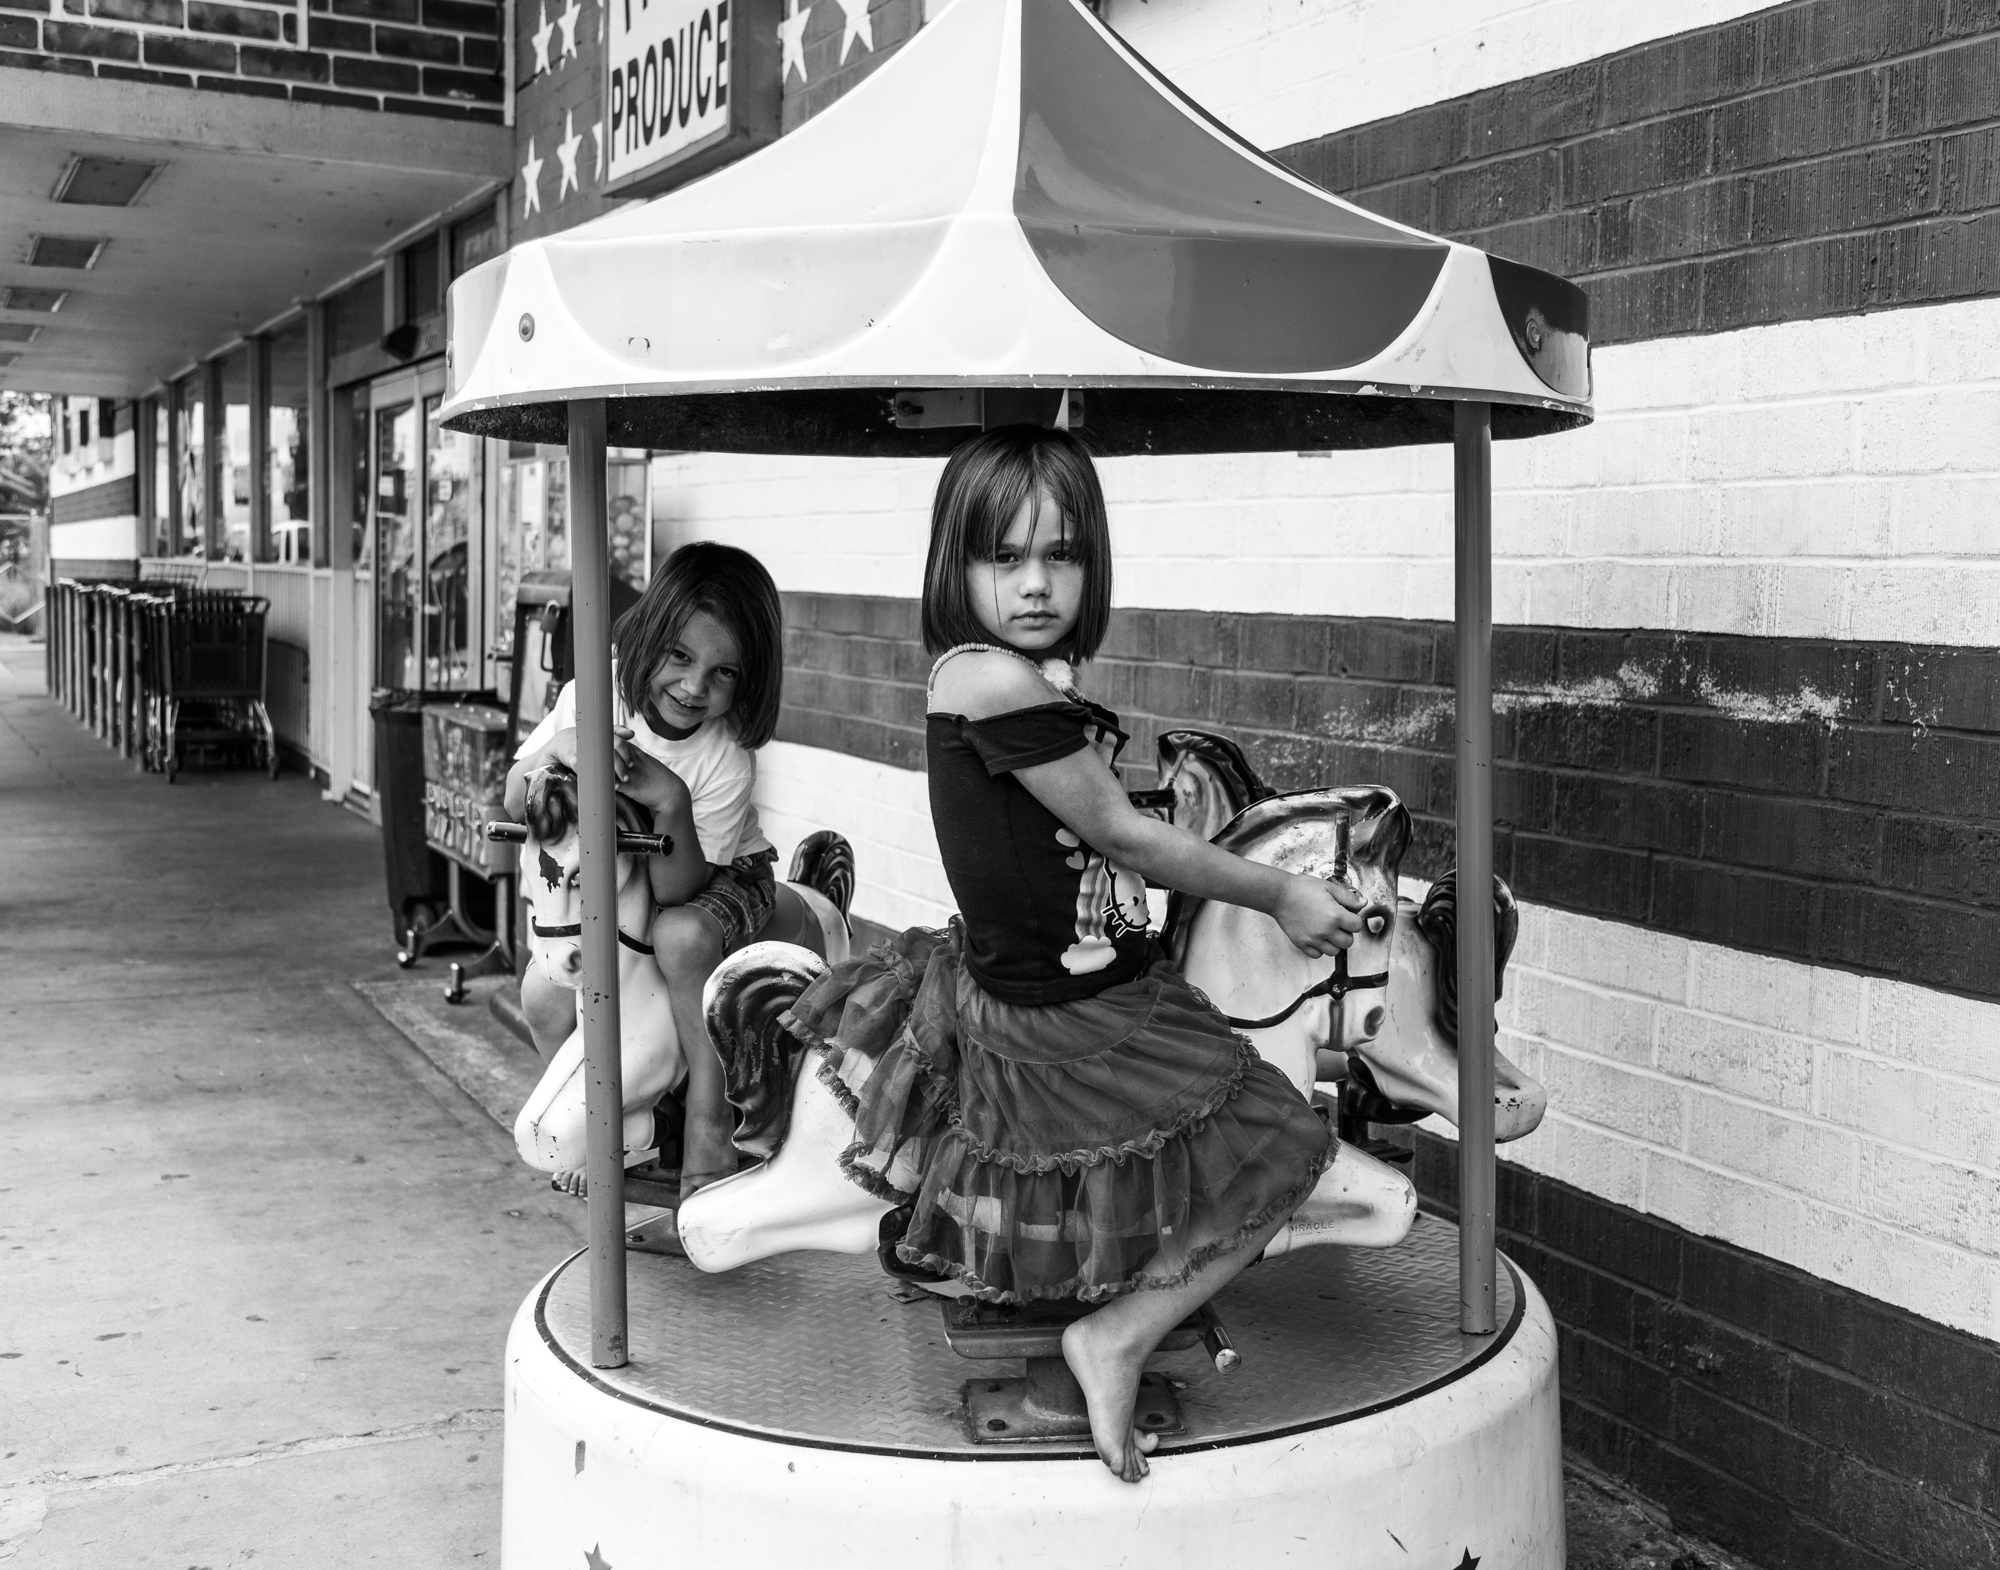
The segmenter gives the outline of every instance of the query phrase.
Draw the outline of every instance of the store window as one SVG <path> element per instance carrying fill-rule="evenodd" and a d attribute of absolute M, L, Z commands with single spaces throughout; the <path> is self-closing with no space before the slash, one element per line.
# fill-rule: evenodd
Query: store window
<path fill-rule="evenodd" d="M 308 564 L 313 560 L 309 504 L 310 467 L 308 453 L 309 425 L 308 338 L 306 322 L 302 319 L 275 332 L 268 341 L 268 412 L 266 424 L 266 480 L 270 502 L 270 555 L 275 561 Z"/>
<path fill-rule="evenodd" d="M 91 442 L 92 405 L 87 400 L 79 403 L 77 413 L 78 444 L 80 448 L 88 448 Z"/>
<path fill-rule="evenodd" d="M 375 271 L 328 301 L 327 316 L 330 355 L 337 358 L 361 349 L 378 345 L 383 334 L 384 312 L 382 273 Z"/>
<path fill-rule="evenodd" d="M 406 281 L 405 318 L 412 323 L 436 317 L 442 309 L 441 234 L 433 233 L 406 249 L 403 254 Z"/>
<path fill-rule="evenodd" d="M 176 554 L 172 531 L 172 400 L 170 396 L 149 400 L 140 407 L 153 422 L 153 516 L 148 522 L 149 554 L 163 556 Z"/>
<path fill-rule="evenodd" d="M 615 455 L 607 466 L 607 511 L 610 572 L 636 589 L 643 589 L 649 577 L 650 522 L 649 517 L 649 464 L 644 453 Z"/>
<path fill-rule="evenodd" d="M 376 672 L 378 685 L 414 691 L 422 685 L 418 628 L 423 575 L 418 560 L 422 452 L 415 404 L 405 403 L 374 410 L 374 483 L 379 611 Z"/>
<path fill-rule="evenodd" d="M 173 510 L 178 532 L 173 554 L 199 556 L 205 554 L 208 531 L 206 473 L 207 426 L 204 373 L 198 370 L 181 379 L 173 388 L 174 467 Z"/>
<path fill-rule="evenodd" d="M 220 417 L 216 423 L 217 449 L 211 458 L 217 469 L 220 515 L 215 534 L 216 554 L 229 561 L 244 561 L 250 557 L 251 531 L 251 487 L 262 479 L 251 460 L 251 345 L 242 343 L 219 359 Z"/>
<path fill-rule="evenodd" d="M 433 394 L 423 399 L 426 431 L 426 512 L 424 526 L 425 578 L 423 608 L 424 687 L 434 691 L 467 691 L 479 687 L 479 657 L 475 639 L 472 558 L 483 515 L 480 481 L 480 439 L 444 429 L 437 418 L 443 397 Z"/>
<path fill-rule="evenodd" d="M 454 279 L 499 254 L 499 232 L 496 212 L 489 206 L 485 211 L 454 226 L 451 232 L 451 275 Z"/>

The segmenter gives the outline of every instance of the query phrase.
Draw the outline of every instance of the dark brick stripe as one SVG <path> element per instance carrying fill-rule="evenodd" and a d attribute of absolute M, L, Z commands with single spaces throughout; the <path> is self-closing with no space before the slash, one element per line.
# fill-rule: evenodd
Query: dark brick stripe
<path fill-rule="evenodd" d="M 1700 1236 L 1504 1162 L 1498 1172 L 1497 1217 L 1501 1247 L 1537 1282 L 1559 1323 L 1564 1443 L 1670 1509 L 1676 1523 L 1769 1567 L 1928 1567 L 2000 1563 L 2000 1352 L 1988 1342 L 1734 1246 Z M 1456 1146 L 1419 1130 L 1400 1130 L 1391 1137 L 1416 1147 L 1415 1176 L 1427 1210 L 1451 1217 L 1456 1203 Z"/>
<path fill-rule="evenodd" d="M 136 479 L 129 475 L 52 498 L 51 503 L 51 523 L 59 525 L 131 515 L 136 512 Z"/>
<path fill-rule="evenodd" d="M 1526 627 L 1496 628 L 1498 868 L 1524 899 L 1740 948 L 1996 998 L 2000 991 L 2000 653 L 1903 645 Z M 1087 684 L 1134 732 L 1132 784 L 1147 780 L 1158 732 L 1186 724 L 1234 735 L 1279 788 L 1377 780 L 1400 792 L 1418 821 L 1410 871 L 1431 877 L 1453 861 L 1453 630 L 1445 623 L 1121 610 Z M 786 700 L 780 737 L 906 768 L 923 768 L 924 658 L 913 600 L 788 593 Z"/>
<path fill-rule="evenodd" d="M 1796 0 L 1769 10 L 1295 145 L 1275 154 L 1305 176 L 1382 214 L 1571 277 L 1590 292 L 1593 340 L 1604 344 L 2000 293 L 2000 8 L 1985 0 Z"/>
<path fill-rule="evenodd" d="M 34 69 L 347 107 L 500 122 L 502 6 L 495 0 L 312 0 L 304 47 L 298 47 L 299 17 L 288 5 L 241 6 L 204 0 L 88 0 L 91 23 L 21 15 L 0 16 L 0 68 Z M 49 0 L 7 0 L 6 12 L 47 13 Z M 83 14 L 80 2 L 65 9 L 66 19 Z"/>

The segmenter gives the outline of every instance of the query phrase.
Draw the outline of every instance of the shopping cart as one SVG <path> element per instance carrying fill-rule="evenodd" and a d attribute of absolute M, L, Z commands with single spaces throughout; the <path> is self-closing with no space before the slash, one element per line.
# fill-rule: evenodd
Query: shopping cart
<path fill-rule="evenodd" d="M 147 767 L 164 772 L 170 784 L 183 766 L 246 759 L 275 778 L 280 767 L 274 728 L 264 702 L 265 621 L 270 602 L 261 596 L 172 584 L 166 593 L 148 597 L 146 623 Z"/>

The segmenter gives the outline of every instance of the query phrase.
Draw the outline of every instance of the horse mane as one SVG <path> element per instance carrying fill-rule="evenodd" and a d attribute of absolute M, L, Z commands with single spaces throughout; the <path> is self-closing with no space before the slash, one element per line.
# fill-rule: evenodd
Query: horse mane
<path fill-rule="evenodd" d="M 1384 786 L 1356 786 L 1272 794 L 1243 808 L 1213 839 L 1214 844 L 1239 856 L 1267 837 L 1296 823 L 1325 824 L 1335 811 L 1345 810 L 1350 818 L 1349 862 L 1380 869 L 1393 889 L 1402 859 L 1412 839 L 1410 815 L 1396 794 Z M 1185 935 L 1205 900 L 1175 891 L 1170 899 L 1161 942 L 1176 960 L 1182 959 Z"/>
<path fill-rule="evenodd" d="M 1159 775 L 1164 779 L 1181 756 L 1198 757 L 1222 776 L 1237 801 L 1248 806 L 1277 794 L 1258 774 L 1239 745 L 1226 737 L 1200 730 L 1178 729 L 1162 733 L 1155 744 Z"/>
<path fill-rule="evenodd" d="M 1432 946 L 1436 957 L 1434 980 L 1439 1027 L 1456 1042 L 1457 1034 L 1456 902 L 1457 898 L 1457 868 L 1451 868 L 1433 883 L 1416 918 L 1419 930 Z M 1518 936 L 1519 916 L 1516 900 L 1504 879 L 1494 876 L 1495 1000 L 1504 995 L 1504 972 Z"/>
<path fill-rule="evenodd" d="M 1324 788 L 1270 795 L 1245 807 L 1215 837 L 1214 844 L 1239 855 L 1272 832 L 1296 822 L 1324 820 L 1335 810 L 1346 810 L 1350 817 L 1349 861 L 1380 868 L 1393 884 L 1413 835 L 1410 816 L 1395 793 L 1382 785 Z"/>
<path fill-rule="evenodd" d="M 527 775 L 523 819 L 532 837 L 543 846 L 558 843 L 580 824 L 575 772 L 565 764 L 554 761 Z M 618 830 L 644 833 L 652 831 L 651 813 L 622 792 L 614 795 Z"/>

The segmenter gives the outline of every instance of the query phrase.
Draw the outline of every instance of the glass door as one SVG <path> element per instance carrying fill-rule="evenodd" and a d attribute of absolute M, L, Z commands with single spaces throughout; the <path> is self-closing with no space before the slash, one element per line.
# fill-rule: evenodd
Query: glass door
<path fill-rule="evenodd" d="M 441 370 L 391 377 L 373 386 L 370 406 L 367 545 L 373 571 L 375 680 L 376 687 L 423 692 L 469 692 L 484 688 L 482 596 L 474 591 L 484 574 L 482 445 L 477 439 L 444 430 L 436 419 L 443 397 Z"/>

